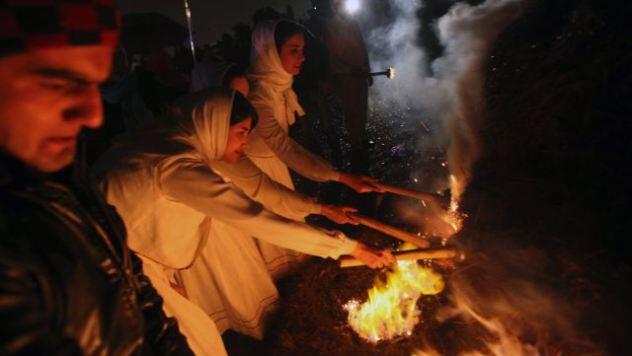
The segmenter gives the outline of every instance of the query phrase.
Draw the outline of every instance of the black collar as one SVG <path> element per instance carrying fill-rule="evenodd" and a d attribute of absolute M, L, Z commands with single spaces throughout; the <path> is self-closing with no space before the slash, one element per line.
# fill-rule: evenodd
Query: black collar
<path fill-rule="evenodd" d="M 0 187 L 3 187 L 15 184 L 26 184 L 40 180 L 40 174 L 13 157 L 1 152 L 0 153 Z"/>
<path fill-rule="evenodd" d="M 63 184 L 67 184 L 72 181 L 68 178 L 73 176 L 73 167 L 68 168 L 56 173 L 52 174 L 40 172 L 28 166 L 21 161 L 5 153 L 0 151 L 0 188 L 11 186 L 32 186 L 41 184 L 46 181 L 57 181 Z"/>

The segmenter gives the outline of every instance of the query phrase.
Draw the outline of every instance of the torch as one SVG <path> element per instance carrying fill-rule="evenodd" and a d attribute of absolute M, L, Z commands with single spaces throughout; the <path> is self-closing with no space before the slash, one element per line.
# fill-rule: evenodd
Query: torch
<path fill-rule="evenodd" d="M 390 67 L 387 70 L 379 72 L 373 72 L 369 73 L 370 78 L 371 77 L 378 76 L 385 76 L 389 79 L 394 79 L 396 73 L 394 68 Z"/>

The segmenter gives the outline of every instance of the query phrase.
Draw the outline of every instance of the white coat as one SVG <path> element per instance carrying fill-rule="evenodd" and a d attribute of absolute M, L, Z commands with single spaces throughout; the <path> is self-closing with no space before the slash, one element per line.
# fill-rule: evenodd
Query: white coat
<path fill-rule="evenodd" d="M 262 333 L 261 319 L 267 307 L 272 306 L 276 298 L 276 290 L 262 260 L 257 261 L 258 252 L 251 236 L 291 249 L 316 256 L 336 258 L 353 250 L 357 244 L 341 235 L 331 236 L 308 225 L 276 215 L 251 199 L 241 190 L 214 171 L 213 165 L 222 157 L 227 140 L 233 93 L 225 90 L 216 92 L 196 107 L 191 118 L 165 128 L 155 128 L 128 138 L 111 149 L 97 164 L 97 174 L 102 176 L 107 201 L 115 207 L 124 220 L 128 233 L 128 246 L 145 261 L 145 271 L 165 300 L 165 311 L 179 320 L 181 329 L 197 354 L 216 354 L 224 351 L 216 324 L 210 320 L 208 306 L 224 308 L 228 319 L 234 318 L 236 327 L 230 321 L 227 325 L 259 338 Z M 207 245 L 222 248 L 210 254 L 213 258 L 205 263 L 212 280 L 183 277 L 185 289 L 200 298 L 204 291 L 211 296 L 206 303 L 174 293 L 168 283 L 178 271 L 185 271 L 197 261 L 202 251 L 207 251 Z M 270 184 L 264 183 L 259 198 L 263 201 L 270 199 L 272 204 L 278 201 L 271 198 L 275 195 L 267 191 Z M 249 285 L 247 297 L 243 298 L 245 287 Z"/>
<path fill-rule="evenodd" d="M 270 178 L 292 190 L 294 186 L 289 171 L 289 167 L 300 175 L 319 182 L 338 180 L 339 174 L 332 165 L 307 150 L 293 140 L 288 135 L 289 126 L 294 124 L 296 115 L 305 115 L 292 88 L 293 78 L 283 67 L 275 44 L 274 35 L 277 22 L 264 21 L 257 25 L 252 34 L 251 67 L 248 76 L 251 86 L 251 91 L 248 98 L 257 111 L 259 122 L 251 134 L 249 147 L 246 151 L 247 156 Z M 303 257 L 273 245 L 261 243 L 260 248 L 264 259 L 274 270 L 273 274 L 275 278 L 282 276 Z"/>

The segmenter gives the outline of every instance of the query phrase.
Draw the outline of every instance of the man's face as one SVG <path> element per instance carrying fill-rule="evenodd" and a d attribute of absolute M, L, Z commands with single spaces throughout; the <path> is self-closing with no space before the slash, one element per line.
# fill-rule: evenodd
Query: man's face
<path fill-rule="evenodd" d="M 39 171 L 46 172 L 57 171 L 71 163 L 75 154 L 78 134 L 83 127 L 97 128 L 102 122 L 102 107 L 98 84 L 106 79 L 110 71 L 113 52 L 112 48 L 105 46 L 86 46 L 84 47 L 69 47 L 41 50 L 0 58 L 0 149 Z"/>

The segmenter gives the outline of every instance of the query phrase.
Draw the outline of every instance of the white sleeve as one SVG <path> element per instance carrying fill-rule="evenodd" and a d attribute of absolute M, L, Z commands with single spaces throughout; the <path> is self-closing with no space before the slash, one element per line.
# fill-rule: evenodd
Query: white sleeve
<path fill-rule="evenodd" d="M 313 198 L 292 190 L 278 183 L 270 178 L 264 173 L 247 157 L 243 157 L 236 162 L 231 164 L 221 161 L 217 161 L 212 164 L 212 168 L 228 179 L 252 199 L 264 205 L 268 210 L 285 217 L 297 220 L 301 220 L 310 214 L 317 214 L 321 212 L 322 206 L 316 202 Z"/>
<path fill-rule="evenodd" d="M 209 216 L 223 221 L 241 230 L 247 234 L 273 244 L 315 256 L 337 258 L 341 255 L 350 253 L 357 247 L 357 242 L 348 239 L 343 235 L 331 236 L 324 232 L 301 222 L 293 221 L 275 214 L 264 209 L 241 192 L 233 184 L 225 182 L 207 166 L 198 160 L 186 158 L 168 160 L 165 164 L 159 165 L 159 178 L 160 188 L 165 195 Z"/>
<path fill-rule="evenodd" d="M 251 143 L 248 152 L 249 155 L 256 156 L 262 152 L 257 152 L 261 146 L 259 141 L 263 141 L 274 154 L 289 167 L 299 174 L 311 180 L 320 182 L 335 181 L 339 180 L 339 172 L 328 162 L 312 153 L 290 138 L 275 118 L 273 112 L 269 106 L 252 104 L 257 111 L 258 119 L 257 125 L 250 136 Z M 255 99 L 258 103 L 266 100 L 262 98 L 260 99 Z"/>

